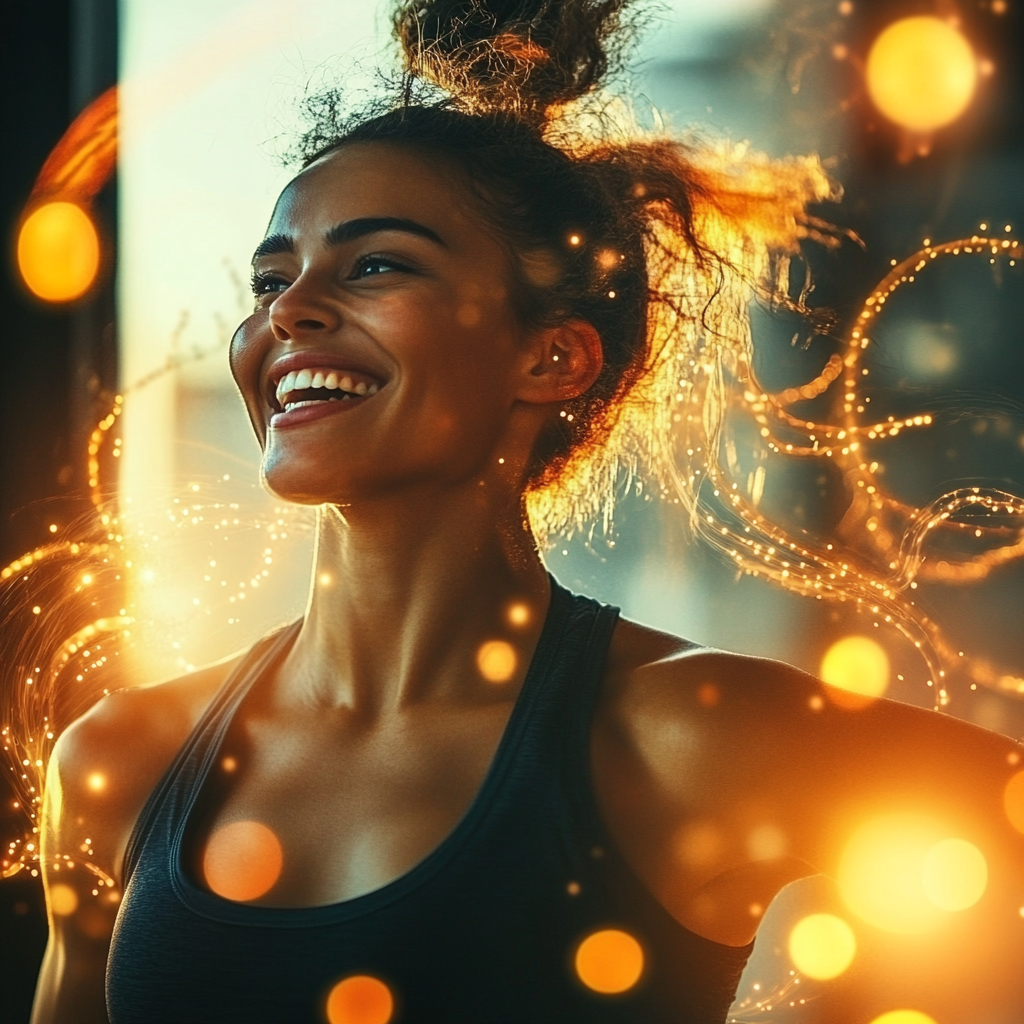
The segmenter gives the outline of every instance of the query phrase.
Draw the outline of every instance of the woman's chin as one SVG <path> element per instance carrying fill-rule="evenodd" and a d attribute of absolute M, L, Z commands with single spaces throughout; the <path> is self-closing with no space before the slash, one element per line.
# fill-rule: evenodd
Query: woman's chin
<path fill-rule="evenodd" d="M 349 489 L 335 480 L 328 481 L 309 475 L 269 470 L 264 466 L 261 472 L 262 485 L 275 497 L 292 504 L 315 506 L 327 504 L 346 504 L 350 502 Z"/>

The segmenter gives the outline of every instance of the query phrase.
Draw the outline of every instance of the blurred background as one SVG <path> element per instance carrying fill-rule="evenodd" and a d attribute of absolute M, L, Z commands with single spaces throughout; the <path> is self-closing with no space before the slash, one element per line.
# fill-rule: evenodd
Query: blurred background
<path fill-rule="evenodd" d="M 354 102 L 373 91 L 375 67 L 392 61 L 385 4 L 372 0 L 35 0 L 14 5 L 5 18 L 1 67 L 11 127 L 0 174 L 8 257 L 3 276 L 4 357 L 16 381 L 0 411 L 0 555 L 3 564 L 65 532 L 90 511 L 88 450 L 93 430 L 123 393 L 123 414 L 109 429 L 102 470 L 118 487 L 135 556 L 118 598 L 136 620 L 135 671 L 155 680 L 225 655 L 302 611 L 309 571 L 311 517 L 277 503 L 258 486 L 258 450 L 226 367 L 229 334 L 249 309 L 248 256 L 262 236 L 276 196 L 295 171 L 284 158 L 300 130 L 302 96 L 342 81 Z M 846 191 L 842 205 L 815 212 L 857 235 L 836 250 L 806 249 L 816 283 L 810 304 L 834 309 L 839 325 L 829 338 L 778 312 L 755 310 L 756 368 L 770 391 L 798 385 L 816 375 L 878 280 L 923 244 L 987 233 L 1015 239 L 1024 218 L 1020 0 L 669 0 L 651 11 L 627 85 L 642 122 L 658 114 L 677 131 L 748 143 L 771 156 L 818 152 Z M 892 439 L 881 456 L 889 492 L 917 506 L 959 486 L 986 485 L 1024 494 L 1024 290 L 1020 265 L 964 257 L 939 263 L 893 300 L 874 332 L 869 395 L 876 417 L 962 408 L 937 428 Z M 931 708 L 926 669 L 911 645 L 847 605 L 808 600 L 746 575 L 688 537 L 673 509 L 634 491 L 619 504 L 613 537 L 575 538 L 552 547 L 547 561 L 563 584 L 621 606 L 625 615 L 709 645 L 781 659 L 810 671 L 873 673 L 875 691 Z M 913 1009 L 939 1024 L 1012 1024 L 1024 1014 L 1018 959 L 962 916 L 910 939 L 856 917 L 824 879 L 792 885 L 768 911 L 733 1014 L 736 1020 L 868 1024 L 890 1011 Z M 957 646 L 1023 676 L 1022 569 L 1012 562 L 972 586 L 923 584 L 916 597 Z M 47 929 L 37 882 L 25 872 L 0 884 L 0 1021 L 25 1022 Z M 775 473 L 764 498 L 819 536 L 836 527 L 845 507 L 829 475 L 803 466 Z M 118 84 L 117 172 L 108 174 L 94 125 L 92 166 L 43 175 L 44 163 L 76 118 L 102 116 L 102 96 Z M 1024 737 L 1024 700 L 952 679 L 948 712 L 1013 737 Z M 814 966 L 792 941 L 795 926 L 814 913 L 839 917 L 854 934 L 856 953 Z M 58 242 L 74 251 L 61 263 L 47 255 Z M 884 1024 L 928 1024 L 907 1014 Z"/>

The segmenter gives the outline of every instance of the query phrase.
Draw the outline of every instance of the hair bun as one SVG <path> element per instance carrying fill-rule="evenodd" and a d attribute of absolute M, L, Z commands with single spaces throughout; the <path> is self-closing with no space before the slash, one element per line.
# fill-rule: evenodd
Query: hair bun
<path fill-rule="evenodd" d="M 480 111 L 504 111 L 531 121 L 543 121 L 548 109 L 575 99 L 592 89 L 609 69 L 609 42 L 621 27 L 620 15 L 628 0 L 400 0 L 394 19 L 395 32 L 402 45 L 409 73 L 436 83 L 461 104 Z"/>

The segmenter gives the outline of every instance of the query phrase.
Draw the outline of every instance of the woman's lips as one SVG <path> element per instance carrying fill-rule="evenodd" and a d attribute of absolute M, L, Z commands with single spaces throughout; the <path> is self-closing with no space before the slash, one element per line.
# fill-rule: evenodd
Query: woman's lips
<path fill-rule="evenodd" d="M 312 400 L 299 403 L 285 411 L 272 413 L 268 425 L 275 430 L 303 424 L 352 409 L 365 403 L 374 396 L 363 397 L 351 397 L 322 400 Z"/>

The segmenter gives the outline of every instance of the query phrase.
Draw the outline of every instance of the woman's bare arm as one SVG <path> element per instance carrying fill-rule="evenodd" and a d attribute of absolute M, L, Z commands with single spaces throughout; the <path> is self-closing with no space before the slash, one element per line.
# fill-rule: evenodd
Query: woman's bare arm
<path fill-rule="evenodd" d="M 40 866 L 47 897 L 49 938 L 36 990 L 31 1024 L 106 1024 L 105 977 L 107 958 L 121 893 L 121 868 L 130 834 L 146 800 L 234 663 L 222 663 L 172 682 L 117 692 L 106 697 L 60 735 L 48 767 L 41 834 Z"/>
<path fill-rule="evenodd" d="M 681 922 L 710 938 L 737 945 L 751 939 L 758 922 L 749 907 L 765 907 L 786 883 L 814 873 L 837 877 L 846 844 L 861 825 L 887 814 L 916 814 L 935 820 L 945 833 L 972 842 L 985 855 L 990 883 L 977 911 L 1011 919 L 1017 916 L 1024 888 L 1024 838 L 1012 827 L 1004 812 L 1003 793 L 1009 779 L 1024 766 L 1024 751 L 1014 742 L 946 715 L 887 700 L 870 701 L 858 708 L 845 707 L 830 698 L 831 689 L 808 675 L 778 663 L 706 650 L 664 659 L 612 677 L 600 712 L 594 739 L 594 766 L 599 799 L 611 832 L 638 873 Z"/>

